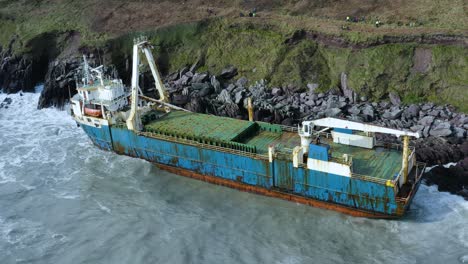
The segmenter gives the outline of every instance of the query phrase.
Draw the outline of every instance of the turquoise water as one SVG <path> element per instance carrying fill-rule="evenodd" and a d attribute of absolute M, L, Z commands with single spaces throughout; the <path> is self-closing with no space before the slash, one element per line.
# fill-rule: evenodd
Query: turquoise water
<path fill-rule="evenodd" d="M 9 95 L 14 101 L 8 108 L 0 109 L 0 263 L 248 263 L 468 263 L 468 203 L 459 197 L 439 192 L 435 188 L 422 185 L 407 216 L 399 221 L 377 220 L 355 218 L 338 213 L 238 191 L 178 176 L 159 170 L 146 161 L 121 156 L 97 149 L 68 116 L 66 112 L 53 109 L 35 110 L 39 94 L 30 93 L 23 95 Z M 0 103 L 7 96 L 0 93 Z"/>

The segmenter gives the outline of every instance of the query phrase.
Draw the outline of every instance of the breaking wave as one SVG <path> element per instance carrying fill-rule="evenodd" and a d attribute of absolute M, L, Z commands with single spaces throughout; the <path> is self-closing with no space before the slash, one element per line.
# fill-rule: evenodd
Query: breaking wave
<path fill-rule="evenodd" d="M 350 217 L 337 213 L 237 191 L 188 179 L 157 170 L 148 162 L 118 155 L 95 148 L 66 112 L 53 109 L 36 110 L 39 93 L 0 94 L 0 103 L 7 97 L 13 99 L 10 105 L 0 109 L 0 247 L 3 263 L 153 263 L 201 263 L 239 262 L 286 263 L 366 263 L 468 263 L 468 229 L 465 224 L 468 217 L 468 203 L 460 197 L 437 191 L 437 187 L 421 185 L 407 217 L 397 221 L 375 220 Z"/>

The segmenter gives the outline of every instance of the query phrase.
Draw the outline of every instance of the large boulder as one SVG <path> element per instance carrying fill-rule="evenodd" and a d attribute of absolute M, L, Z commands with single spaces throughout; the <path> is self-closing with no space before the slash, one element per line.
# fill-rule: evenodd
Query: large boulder
<path fill-rule="evenodd" d="M 189 70 L 189 68 L 187 67 L 182 67 L 184 68 L 180 69 L 179 74 L 179 79 L 183 77 L 181 76 L 184 76 Z"/>
<path fill-rule="evenodd" d="M 422 131 L 424 128 L 424 126 L 420 125 L 414 125 L 416 126 L 411 126 L 410 129 L 411 131 L 416 132 L 422 132 Z"/>
<path fill-rule="evenodd" d="M 202 83 L 206 81 L 208 77 L 208 74 L 204 73 L 198 74 L 200 73 L 195 73 L 192 78 L 192 83 Z"/>
<path fill-rule="evenodd" d="M 315 106 L 316 105 L 314 101 L 315 100 L 310 99 L 304 102 L 304 104 L 308 106 Z"/>
<path fill-rule="evenodd" d="M 184 105 L 189 101 L 189 97 L 188 95 L 180 94 L 174 94 L 172 97 L 172 98 L 171 102 L 176 105 Z"/>
<path fill-rule="evenodd" d="M 230 93 L 232 93 L 236 88 L 235 84 L 229 84 L 226 88 L 226 90 Z"/>
<path fill-rule="evenodd" d="M 421 106 L 421 110 L 423 111 L 427 111 L 433 108 L 434 106 L 434 104 L 430 102 L 428 103 L 426 103 Z"/>
<path fill-rule="evenodd" d="M 192 83 L 191 86 L 193 90 L 200 90 L 205 89 L 211 86 L 210 85 L 209 83 L 208 83 Z"/>
<path fill-rule="evenodd" d="M 166 80 L 171 82 L 176 81 L 179 77 L 179 73 L 177 72 L 172 72 L 174 73 L 170 73 L 166 78 Z"/>
<path fill-rule="evenodd" d="M 221 72 L 221 73 L 218 77 L 222 79 L 227 80 L 231 79 L 235 76 L 236 76 L 238 72 L 236 67 L 232 66 L 228 66 L 230 67 L 224 68 Z"/>
<path fill-rule="evenodd" d="M 215 91 L 215 93 L 219 94 L 221 91 L 222 90 L 220 82 L 219 82 L 215 76 L 212 76 L 210 80 L 210 82 Z"/>
<path fill-rule="evenodd" d="M 355 103 L 357 98 L 357 94 L 354 91 L 348 87 L 347 81 L 347 77 L 346 73 L 342 72 L 341 75 L 341 87 L 344 97 L 348 99 L 350 103 Z"/>
<path fill-rule="evenodd" d="M 225 111 L 227 116 L 234 118 L 238 116 L 239 114 L 239 108 L 237 104 L 230 102 L 225 104 Z"/>
<path fill-rule="evenodd" d="M 434 117 L 438 117 L 439 116 L 441 111 L 436 109 L 429 111 L 427 114 Z"/>
<path fill-rule="evenodd" d="M 407 108 L 405 109 L 403 115 L 408 119 L 409 119 L 420 116 L 419 115 L 419 112 L 421 109 L 418 105 L 414 104 L 412 104 Z"/>
<path fill-rule="evenodd" d="M 389 98 L 391 103 L 395 106 L 400 106 L 401 102 L 401 101 L 400 97 L 396 94 L 394 93 L 389 93 Z"/>
<path fill-rule="evenodd" d="M 202 97 L 209 95 L 213 92 L 213 88 L 212 87 L 208 85 L 207 87 L 202 88 L 199 92 L 199 96 Z"/>
<path fill-rule="evenodd" d="M 188 102 L 185 106 L 186 109 L 192 112 L 201 113 L 205 112 L 206 106 L 206 105 L 203 100 L 200 96 L 195 96 L 191 98 L 189 104 Z"/>
<path fill-rule="evenodd" d="M 344 102 L 340 101 L 338 96 L 330 96 L 327 101 L 326 103 L 326 107 L 327 109 L 336 108 L 340 108 L 340 109 L 346 106 L 347 105 L 346 102 Z"/>
<path fill-rule="evenodd" d="M 375 113 L 373 105 L 367 104 L 361 110 L 362 112 L 361 116 L 367 121 L 373 121 L 375 118 Z"/>
<path fill-rule="evenodd" d="M 182 86 L 187 85 L 190 81 L 191 77 L 187 76 L 188 75 L 184 75 L 179 79 L 174 82 L 176 86 Z"/>
<path fill-rule="evenodd" d="M 240 77 L 236 82 L 236 85 L 239 87 L 246 87 L 247 83 L 248 83 L 248 79 L 245 77 L 244 76 Z"/>
<path fill-rule="evenodd" d="M 439 122 L 434 124 L 432 127 L 432 128 L 429 133 L 432 136 L 449 136 L 453 133 L 451 129 L 451 126 L 449 122 Z"/>
<path fill-rule="evenodd" d="M 325 116 L 330 117 L 338 117 L 342 112 L 340 108 L 328 108 L 330 109 L 326 109 L 324 113 L 325 113 Z"/>
<path fill-rule="evenodd" d="M 77 92 L 76 87 L 75 74 L 77 74 L 81 67 L 81 60 L 78 58 L 69 58 L 71 59 L 58 60 L 54 61 L 49 64 L 45 79 L 44 88 L 41 93 L 38 103 L 38 107 L 39 109 L 52 106 L 62 108 L 67 100 L 68 100 L 70 95 L 73 95 Z"/>
<path fill-rule="evenodd" d="M 353 105 L 352 107 L 348 109 L 348 112 L 351 114 L 356 115 L 360 114 L 361 111 L 357 105 Z"/>
<path fill-rule="evenodd" d="M 364 118 L 360 116 L 356 115 L 352 114 L 354 115 L 352 115 L 345 117 L 349 120 L 357 122 L 365 122 Z"/>
<path fill-rule="evenodd" d="M 222 102 L 225 103 L 233 103 L 232 97 L 231 96 L 227 89 L 223 89 L 219 95 L 217 96 L 217 100 Z"/>
<path fill-rule="evenodd" d="M 447 167 L 443 166 L 437 166 L 433 168 L 428 172 L 423 175 L 426 180 L 426 184 L 431 185 L 435 184 L 438 186 L 438 190 L 448 192 L 459 195 L 465 198 L 465 200 L 468 200 L 468 157 L 459 162 L 454 166 Z"/>
<path fill-rule="evenodd" d="M 466 134 L 466 130 L 463 128 L 455 127 L 454 129 L 454 133 L 457 138 L 465 138 Z"/>
<path fill-rule="evenodd" d="M 8 108 L 8 107 L 12 102 L 14 100 L 10 99 L 12 98 L 6 97 L 0 105 L 0 109 L 3 108 Z"/>
<path fill-rule="evenodd" d="M 426 138 L 429 137 L 429 131 L 430 133 L 431 126 L 424 126 L 424 129 L 422 131 L 422 137 Z"/>
<path fill-rule="evenodd" d="M 288 126 L 292 126 L 293 124 L 293 119 L 289 117 L 287 118 L 286 118 L 280 123 L 283 125 Z"/>
<path fill-rule="evenodd" d="M 400 107 L 396 106 L 386 110 L 383 115 L 382 117 L 389 120 L 394 120 L 400 118 L 403 111 Z"/>
<path fill-rule="evenodd" d="M 274 96 L 281 96 L 283 92 L 281 88 L 275 88 L 277 87 L 271 89 L 271 94 Z"/>
<path fill-rule="evenodd" d="M 432 116 L 428 116 L 424 117 L 418 121 L 418 125 L 421 125 L 425 127 L 430 127 L 433 123 L 435 118 Z"/>
<path fill-rule="evenodd" d="M 242 100 L 245 92 L 244 90 L 240 90 L 235 93 L 235 98 L 234 102 L 237 104 L 239 104 Z"/>
<path fill-rule="evenodd" d="M 446 138 L 440 137 L 427 137 L 429 138 L 419 139 L 415 141 L 415 146 L 417 158 L 418 161 L 425 162 L 429 166 L 440 164 L 446 164 L 450 162 L 457 161 L 464 157 L 462 150 L 457 146 L 450 143 Z"/>

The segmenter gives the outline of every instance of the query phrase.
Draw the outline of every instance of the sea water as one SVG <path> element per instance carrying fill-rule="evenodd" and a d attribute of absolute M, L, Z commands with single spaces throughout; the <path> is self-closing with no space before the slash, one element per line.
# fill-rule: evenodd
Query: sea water
<path fill-rule="evenodd" d="M 468 202 L 457 196 L 439 192 L 435 187 L 421 186 L 407 215 L 401 220 L 376 220 L 352 217 L 335 212 L 239 191 L 198 181 L 161 171 L 149 162 L 116 154 L 98 149 L 65 111 L 50 109 L 36 110 L 39 93 L 0 94 L 0 103 L 6 96 L 14 100 L 8 107 L 0 109 L 0 263 L 234 263 L 468 263 Z"/>

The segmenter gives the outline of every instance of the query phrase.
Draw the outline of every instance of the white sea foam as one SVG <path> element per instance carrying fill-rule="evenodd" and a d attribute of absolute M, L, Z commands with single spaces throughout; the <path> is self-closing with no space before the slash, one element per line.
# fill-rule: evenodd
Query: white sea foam
<path fill-rule="evenodd" d="M 7 250 L 0 249 L 3 260 L 12 256 L 17 260 L 25 261 L 29 258 L 39 258 L 53 251 L 58 245 L 62 245 L 69 240 L 67 236 L 51 231 L 41 223 L 22 218 L 5 219 L 0 216 L 0 241 L 9 245 Z"/>
<path fill-rule="evenodd" d="M 458 163 L 454 162 L 449 162 L 451 163 L 444 164 L 443 167 L 447 168 L 451 168 L 449 167 L 454 166 Z M 428 172 L 434 168 L 438 166 L 439 165 L 433 165 L 435 166 L 426 167 L 424 172 Z"/>
<path fill-rule="evenodd" d="M 459 258 L 459 261 L 462 263 L 468 263 L 468 254 L 466 255 L 464 255 Z"/>
<path fill-rule="evenodd" d="M 6 174 L 5 169 L 5 163 L 4 161 L 0 161 L 0 184 L 15 182 L 16 182 L 16 177 L 13 175 L 12 174 L 8 175 Z"/>
<path fill-rule="evenodd" d="M 111 209 L 110 209 L 107 207 L 101 204 L 99 201 L 95 200 L 96 204 L 98 205 L 101 210 L 105 211 L 105 212 L 110 214 L 111 213 Z"/>
<path fill-rule="evenodd" d="M 80 196 L 79 194 L 75 194 L 64 191 L 61 192 L 55 193 L 54 192 L 54 196 L 61 199 L 65 199 L 74 200 L 80 198 Z"/>
<path fill-rule="evenodd" d="M 94 147 L 83 131 L 77 127 L 67 113 L 53 108 L 40 110 L 35 109 L 39 94 L 26 93 L 9 95 L 0 94 L 0 103 L 7 96 L 13 99 L 12 104 L 0 110 L 0 190 L 12 190 L 8 184 L 15 185 L 21 191 L 12 195 L 14 200 L 2 203 L 8 206 L 0 211 L 0 253 L 26 261 L 31 257 L 38 257 L 50 253 L 79 251 L 85 260 L 88 253 L 98 251 L 88 247 L 90 233 L 100 234 L 92 223 L 99 227 L 115 221 L 115 216 L 120 215 L 118 228 L 106 230 L 101 236 L 120 237 L 118 232 L 134 230 L 136 221 L 149 230 L 162 229 L 160 236 L 150 236 L 138 246 L 145 255 L 153 251 L 145 251 L 145 245 L 162 242 L 194 252 L 199 250 L 198 244 L 212 243 L 214 250 L 229 247 L 237 252 L 252 244 L 252 239 L 260 239 L 265 242 L 256 244 L 255 250 L 264 251 L 266 246 L 270 247 L 268 252 L 280 263 L 298 263 L 313 259 L 353 260 L 378 253 L 389 256 L 386 262 L 384 258 L 376 259 L 379 263 L 424 262 L 422 256 L 431 254 L 435 244 L 443 244 L 452 249 L 455 256 L 445 263 L 457 262 L 467 263 L 468 231 L 465 227 L 468 216 L 468 203 L 459 196 L 438 192 L 436 186 L 421 186 L 413 202 L 409 217 L 398 221 L 373 220 L 362 218 L 354 218 L 320 210 L 321 224 L 305 227 L 309 221 L 317 221 L 317 215 L 304 214 L 304 206 L 267 207 L 276 203 L 258 204 L 253 211 L 246 207 L 242 214 L 219 211 L 206 204 L 199 204 L 185 208 L 188 198 L 182 203 L 166 202 L 180 200 L 181 194 L 188 190 L 179 185 L 168 189 L 178 193 L 165 192 L 162 198 L 157 191 L 149 190 L 148 186 L 158 186 L 158 177 L 144 178 L 138 176 L 151 173 L 151 167 L 147 163 L 114 155 Z M 319 243 L 311 245 L 311 241 L 326 241 L 336 233 L 342 237 L 333 240 L 334 247 L 327 251 L 323 246 L 323 256 L 307 255 L 316 247 L 320 247 Z M 49 217 L 66 218 L 68 222 L 59 230 L 51 230 L 50 223 L 40 221 Z M 270 236 L 276 235 L 291 243 L 285 253 Z M 87 219 L 87 213 L 98 210 L 105 212 L 97 219 Z M 227 222 L 220 230 L 203 229 L 213 223 Z M 17 218 L 1 218 L 4 209 L 19 214 Z M 115 205 L 116 191 L 125 193 L 117 209 Z M 253 220 L 264 215 L 275 215 L 267 222 Z M 109 186 L 105 184 L 109 177 L 123 182 Z M 331 221 L 336 224 L 330 232 L 322 221 Z M 223 189 L 213 188 L 211 195 L 215 193 L 224 199 Z M 203 192 L 189 191 L 201 203 Z M 281 222 L 281 228 L 267 229 L 275 221 Z M 356 251 L 335 252 L 336 248 L 360 249 Z M 162 254 L 172 249 L 161 246 L 156 252 Z M 258 196 L 247 196 L 253 204 Z M 200 243 L 189 241 L 190 237 L 200 239 Z M 210 261 L 211 254 L 207 252 L 204 260 Z M 260 257 L 250 262 L 266 262 Z M 134 247 L 128 247 L 128 254 L 134 253 Z M 139 173 L 128 173 L 128 166 Z M 42 201 L 40 196 L 28 196 L 44 192 Z M 391 252 L 399 252 L 400 256 L 391 256 Z M 442 259 L 435 255 L 433 263 Z M 1 197 L 8 200 L 10 192 Z M 229 234 L 229 239 L 223 239 L 223 234 Z M 360 243 L 370 247 L 356 247 Z M 173 184 L 165 178 L 164 184 Z M 120 251 L 125 252 L 127 247 L 121 247 Z M 301 231 L 311 235 L 301 236 Z M 49 216 L 51 211 L 58 214 Z M 243 243 L 230 243 L 236 240 Z M 28 218 L 26 214 L 35 214 Z M 206 233 L 202 237 L 198 232 Z M 124 240 L 127 234 L 121 234 Z M 214 245 L 212 239 L 218 239 Z M 103 245 L 110 241 L 101 241 Z M 73 208 L 78 203 L 79 209 Z"/>

